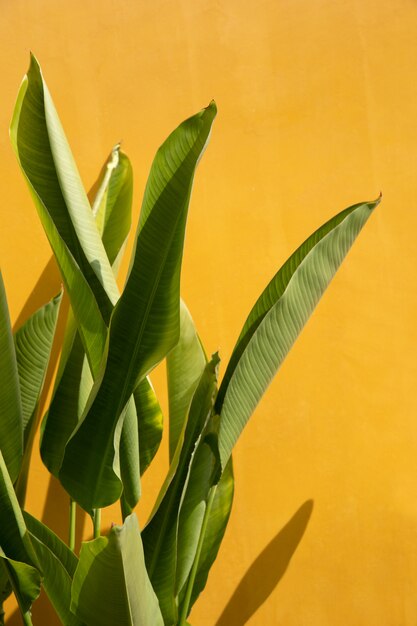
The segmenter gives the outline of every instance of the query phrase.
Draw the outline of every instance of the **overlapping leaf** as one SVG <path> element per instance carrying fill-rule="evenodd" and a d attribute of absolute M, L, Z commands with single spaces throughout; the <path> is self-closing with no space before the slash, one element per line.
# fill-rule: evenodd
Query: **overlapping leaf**
<path fill-rule="evenodd" d="M 0 447 L 13 483 L 16 480 L 20 470 L 23 453 L 23 412 L 21 402 L 18 372 L 15 349 L 3 280 L 0 272 L 0 370 L 1 374 L 0 397 Z"/>
<path fill-rule="evenodd" d="M 217 388 L 217 368 L 219 359 L 216 354 L 211 361 L 207 364 L 194 394 L 189 411 L 188 419 L 184 429 L 183 445 L 177 448 L 179 456 L 174 475 L 168 479 L 162 489 L 162 497 L 158 498 L 158 506 L 143 532 L 143 540 L 147 567 L 152 584 L 158 596 L 163 616 L 166 623 L 174 624 L 178 616 L 178 608 L 176 600 L 175 587 L 177 563 L 177 533 L 178 518 L 182 496 L 189 472 L 189 468 L 195 452 L 198 448 L 211 416 Z"/>
<path fill-rule="evenodd" d="M 374 202 L 358 204 L 347 209 L 330 220 L 301 245 L 279 271 L 258 300 L 248 318 L 241 333 L 220 389 L 216 407 L 221 416 L 219 443 L 222 466 L 226 465 L 233 447 L 249 418 L 283 360 L 299 334 L 360 231 L 380 199 Z"/>
<path fill-rule="evenodd" d="M 82 626 L 82 621 L 70 612 L 71 598 L 71 589 L 73 577 L 79 560 L 72 551 L 46 526 L 26 512 L 22 512 L 28 530 L 33 547 L 41 567 L 43 576 L 42 584 L 55 610 L 64 626 Z"/>
<path fill-rule="evenodd" d="M 39 596 L 41 581 L 40 566 L 29 536 L 3 456 L 0 450 L 0 559 L 4 568 L 6 569 L 9 580 L 23 614 L 29 612 L 33 601 Z"/>
<path fill-rule="evenodd" d="M 82 545 L 79 563 L 73 580 L 71 610 L 89 626 L 164 626 L 157 598 L 152 588 L 145 565 L 140 531 L 136 516 L 134 514 L 126 518 L 123 526 L 113 526 L 108 537 L 100 537 Z"/>
<path fill-rule="evenodd" d="M 24 436 L 24 452 L 21 470 L 16 487 L 19 502 L 23 507 L 25 498 L 27 481 L 33 441 L 38 423 L 37 418 L 38 406 L 49 362 L 62 295 L 61 293 L 35 312 L 14 335 L 21 395 Z"/>
<path fill-rule="evenodd" d="M 110 326 L 107 359 L 104 371 L 95 385 L 83 419 L 67 445 L 59 477 L 65 487 L 86 510 L 108 505 L 120 497 L 120 486 L 110 460 L 113 456 L 113 444 L 119 419 L 123 416 L 127 401 L 138 384 L 177 342 L 179 333 L 179 283 L 186 218 L 195 168 L 205 146 L 216 111 L 213 103 L 208 108 L 181 124 L 159 149 L 153 164 L 144 197 L 134 259 L 125 289 L 114 310 Z M 100 418 L 101 428 L 97 433 L 96 420 Z"/>

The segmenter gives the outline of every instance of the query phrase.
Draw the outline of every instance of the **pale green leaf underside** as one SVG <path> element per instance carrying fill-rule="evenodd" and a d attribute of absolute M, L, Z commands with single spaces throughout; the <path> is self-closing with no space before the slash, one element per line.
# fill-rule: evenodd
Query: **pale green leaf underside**
<path fill-rule="evenodd" d="M 315 235 L 317 242 L 313 246 L 310 238 L 298 249 L 292 262 L 287 263 L 280 271 L 286 274 L 281 278 L 285 288 L 280 290 L 280 279 L 276 280 L 259 304 L 259 312 L 254 312 L 253 317 L 261 320 L 247 342 L 227 383 L 223 403 L 218 406 L 221 416 L 219 439 L 219 444 L 222 466 L 225 467 L 235 443 L 266 389 L 299 334 L 360 231 L 379 201 L 357 205 L 347 210 L 323 226 L 325 233 L 322 237 L 319 230 Z M 253 326 L 250 320 L 248 327 Z"/>
<path fill-rule="evenodd" d="M 144 560 L 140 531 L 136 516 L 134 514 L 126 518 L 124 525 L 113 527 L 108 537 L 101 537 L 93 541 L 84 543 L 81 550 L 79 563 L 73 580 L 71 610 L 90 626 L 164 626 L 157 599 L 148 577 Z"/>

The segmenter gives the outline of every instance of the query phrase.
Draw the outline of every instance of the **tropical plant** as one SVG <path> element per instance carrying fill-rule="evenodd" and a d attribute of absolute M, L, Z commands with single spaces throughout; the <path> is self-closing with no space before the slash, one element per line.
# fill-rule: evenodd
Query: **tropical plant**
<path fill-rule="evenodd" d="M 70 304 L 58 371 L 49 408 L 41 423 L 41 456 L 48 470 L 60 481 L 70 498 L 70 529 L 68 546 L 24 509 L 31 450 L 38 421 L 39 400 L 45 378 L 62 297 L 60 293 L 28 319 L 13 337 L 3 285 L 0 281 L 0 359 L 2 375 L 0 394 L 0 587 L 3 601 L 13 590 L 25 624 L 31 624 L 31 606 L 43 586 L 61 622 L 67 626 L 184 625 L 217 556 L 231 511 L 234 483 L 231 452 L 243 428 L 365 222 L 379 201 L 357 204 L 339 213 L 310 236 L 277 272 L 258 299 L 245 322 L 220 384 L 218 353 L 207 358 L 187 307 L 180 299 L 180 271 L 188 206 L 196 166 L 207 144 L 216 111 L 215 102 L 181 124 L 160 147 L 153 162 L 144 195 L 128 277 L 120 295 L 115 279 L 131 224 L 132 176 L 131 164 L 118 145 L 114 148 L 88 198 L 85 192 L 49 92 L 34 56 L 19 92 L 11 126 L 11 141 L 59 268 Z M 140 479 L 157 451 L 162 436 L 162 413 L 148 374 L 166 357 L 169 399 L 169 470 L 146 526 L 141 532 L 134 511 L 142 493 Z M 76 503 L 91 516 L 95 539 L 83 543 L 79 554 L 75 553 Z M 106 537 L 101 535 L 99 510 L 120 500 L 124 525 L 114 526 Z"/>

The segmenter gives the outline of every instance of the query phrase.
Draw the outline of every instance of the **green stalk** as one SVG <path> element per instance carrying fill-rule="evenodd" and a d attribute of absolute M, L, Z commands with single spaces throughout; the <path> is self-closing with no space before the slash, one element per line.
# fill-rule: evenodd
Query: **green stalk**
<path fill-rule="evenodd" d="M 69 535 L 69 546 L 70 550 L 75 551 L 76 524 L 76 502 L 72 499 L 70 499 L 70 512 Z"/>
<path fill-rule="evenodd" d="M 23 624 L 26 626 L 33 626 L 31 618 L 31 614 L 30 611 L 25 612 L 27 613 L 22 613 Z"/>
<path fill-rule="evenodd" d="M 94 539 L 100 537 L 101 532 L 101 509 L 94 509 L 93 525 L 94 529 Z"/>
<path fill-rule="evenodd" d="M 195 580 L 200 559 L 203 544 L 206 532 L 208 522 L 217 487 L 215 484 L 210 490 L 202 525 L 199 539 L 197 547 L 196 554 L 190 574 L 187 583 L 186 591 L 181 609 L 180 619 L 178 625 L 179 626 L 186 626 L 190 603 Z"/>

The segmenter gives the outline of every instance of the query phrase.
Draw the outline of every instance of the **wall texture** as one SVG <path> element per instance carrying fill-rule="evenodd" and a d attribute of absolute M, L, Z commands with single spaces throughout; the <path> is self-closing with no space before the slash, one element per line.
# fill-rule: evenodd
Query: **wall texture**
<path fill-rule="evenodd" d="M 417 620 L 417 415 L 416 387 L 417 147 L 417 3 L 413 0 L 228 0 L 100 0 L 0 0 L 1 59 L 0 154 L 1 171 L 0 258 L 14 321 L 57 290 L 60 277 L 49 265 L 35 294 L 31 293 L 50 258 L 49 249 L 6 135 L 19 83 L 28 65 L 30 48 L 38 56 L 87 188 L 91 185 L 112 144 L 121 139 L 135 169 L 135 217 L 150 164 L 158 145 L 180 121 L 216 98 L 219 111 L 210 145 L 199 168 L 192 200 L 183 273 L 183 292 L 209 353 L 218 349 L 226 362 L 245 317 L 258 294 L 281 263 L 306 236 L 331 215 L 357 201 L 374 199 L 381 189 L 385 196 L 242 436 L 235 453 L 236 496 L 230 526 L 204 595 L 191 616 L 193 626 L 397 626 L 415 626 Z M 67 501 L 56 484 L 51 484 L 36 453 L 30 481 L 29 510 L 66 534 Z M 143 524 L 166 468 L 166 447 L 146 479 L 139 515 Z M 57 624 L 44 598 L 34 607 L 34 625 Z M 105 524 L 120 519 L 117 509 L 105 511 Z M 154 380 L 164 395 L 163 369 Z M 7 624 L 19 624 L 17 614 Z"/>

